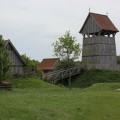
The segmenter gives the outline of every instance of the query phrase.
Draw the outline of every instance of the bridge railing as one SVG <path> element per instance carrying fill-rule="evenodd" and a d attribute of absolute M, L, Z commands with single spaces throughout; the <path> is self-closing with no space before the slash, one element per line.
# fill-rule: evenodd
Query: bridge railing
<path fill-rule="evenodd" d="M 49 82 L 57 82 L 59 80 L 63 80 L 65 78 L 71 77 L 80 73 L 81 70 L 85 68 L 85 66 L 83 65 L 79 65 L 81 66 L 77 66 L 72 68 L 61 70 L 59 70 L 47 73 L 44 75 L 44 80 L 48 81 Z"/>

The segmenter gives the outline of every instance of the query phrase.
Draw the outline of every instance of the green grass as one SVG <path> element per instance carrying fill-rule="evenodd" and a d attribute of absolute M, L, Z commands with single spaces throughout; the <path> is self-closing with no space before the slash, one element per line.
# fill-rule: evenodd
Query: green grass
<path fill-rule="evenodd" d="M 16 79 L 11 82 L 15 85 L 13 86 L 13 90 L 7 91 L 9 90 L 0 90 L 0 120 L 119 120 L 120 118 L 120 91 L 115 90 L 119 88 L 120 88 L 120 83 L 100 83 L 95 84 L 90 87 L 83 89 L 77 88 L 72 88 L 71 92 L 69 89 L 49 84 L 43 81 L 39 80 L 35 78 L 29 78 L 25 79 Z"/>
<path fill-rule="evenodd" d="M 81 75 L 77 77 L 73 80 L 72 87 L 79 88 L 84 88 L 90 86 L 95 83 L 113 83 L 117 82 L 115 83 L 120 83 L 120 71 L 116 71 L 102 70 L 87 70 L 85 71 L 84 71 Z"/>
<path fill-rule="evenodd" d="M 59 87 L 52 84 L 50 84 L 48 83 L 43 81 L 36 78 L 23 78 L 25 79 L 21 78 L 17 78 L 15 79 L 14 79 L 10 81 L 13 85 L 14 88 L 23 88 L 21 89 L 30 88 L 28 89 L 33 88 L 57 88 Z"/>

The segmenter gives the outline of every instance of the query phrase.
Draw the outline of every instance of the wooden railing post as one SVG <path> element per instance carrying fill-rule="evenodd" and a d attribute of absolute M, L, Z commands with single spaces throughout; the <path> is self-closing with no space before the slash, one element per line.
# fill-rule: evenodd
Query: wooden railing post
<path fill-rule="evenodd" d="M 68 82 L 70 90 L 71 90 L 71 77 L 80 73 L 81 69 L 83 69 L 84 66 L 78 66 L 76 67 L 71 68 L 69 67 L 68 69 L 56 71 L 48 73 L 46 73 L 44 77 L 47 82 L 52 82 L 53 83 L 58 82 L 55 80 L 60 80 L 61 78 L 62 82 L 63 83 L 64 83 L 63 79 L 66 78 L 68 78 Z"/>
<path fill-rule="evenodd" d="M 62 74 L 62 85 L 64 83 L 63 80 L 63 71 L 61 72 Z"/>
<path fill-rule="evenodd" d="M 69 88 L 71 91 L 71 68 L 69 68 L 69 81 L 68 79 L 69 84 Z"/>

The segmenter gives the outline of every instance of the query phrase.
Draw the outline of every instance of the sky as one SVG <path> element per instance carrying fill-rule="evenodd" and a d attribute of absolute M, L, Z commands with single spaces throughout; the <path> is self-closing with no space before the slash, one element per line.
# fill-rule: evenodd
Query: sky
<path fill-rule="evenodd" d="M 32 59 L 34 59 L 40 61 L 44 58 L 47 58 L 56 57 L 52 55 L 54 55 L 52 43 L 56 41 L 59 37 L 63 36 L 66 31 L 70 30 L 72 36 L 76 37 L 77 43 L 80 43 L 82 48 L 82 36 L 79 32 L 88 14 L 90 8 L 90 12 L 92 12 L 102 14 L 108 14 L 109 17 L 118 29 L 119 31 L 120 29 L 120 14 L 119 16 L 120 8 L 120 0 L 0 0 L 0 34 L 4 36 L 2 37 L 5 39 L 10 39 L 13 44 L 20 54 L 25 54 Z M 117 33 L 116 38 L 116 43 L 117 55 L 120 55 L 120 33 Z"/>

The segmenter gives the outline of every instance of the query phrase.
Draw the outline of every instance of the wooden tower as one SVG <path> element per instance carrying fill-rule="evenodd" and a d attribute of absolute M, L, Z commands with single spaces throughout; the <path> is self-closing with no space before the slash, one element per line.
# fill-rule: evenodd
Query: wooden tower
<path fill-rule="evenodd" d="M 83 36 L 83 43 L 82 60 L 83 64 L 85 64 L 86 65 L 88 69 L 109 69 L 113 70 L 116 69 L 117 66 L 116 51 L 115 36 L 117 32 L 119 32 L 117 28 L 116 28 L 112 22 L 108 17 L 107 15 L 103 15 L 94 13 L 89 13 L 80 31 L 80 32 Z"/>

